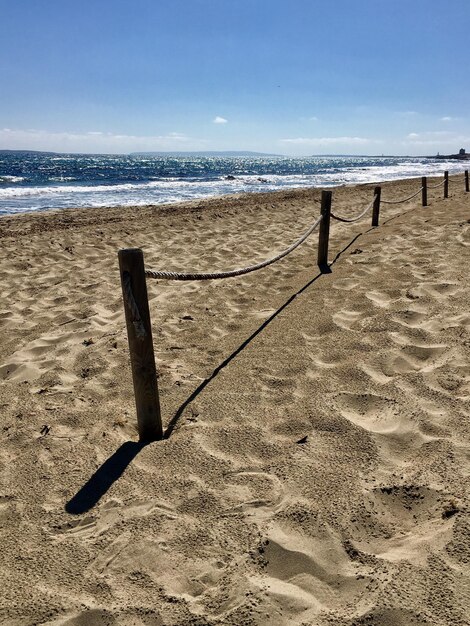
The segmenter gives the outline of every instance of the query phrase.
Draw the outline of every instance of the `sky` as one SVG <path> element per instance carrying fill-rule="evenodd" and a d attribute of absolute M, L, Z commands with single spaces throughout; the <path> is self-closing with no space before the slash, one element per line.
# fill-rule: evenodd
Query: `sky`
<path fill-rule="evenodd" d="M 26 149 L 64 152 L 123 153 L 138 151 L 248 150 L 296 156 L 316 154 L 364 154 L 425 155 L 453 153 L 463 147 L 470 151 L 470 82 L 468 68 L 470 49 L 470 0 L 347 0 L 79 0 L 0 0 L 0 149 Z"/>

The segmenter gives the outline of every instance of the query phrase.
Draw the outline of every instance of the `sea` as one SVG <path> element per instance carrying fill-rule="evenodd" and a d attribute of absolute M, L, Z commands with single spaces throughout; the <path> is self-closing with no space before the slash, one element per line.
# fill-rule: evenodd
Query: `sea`
<path fill-rule="evenodd" d="M 413 177 L 442 175 L 445 169 L 452 174 L 462 172 L 468 168 L 468 162 L 433 158 L 377 156 L 320 156 L 297 158 L 270 156 L 238 156 L 234 157 L 194 156 L 160 156 L 61 154 L 0 151 L 0 215 L 37 211 L 83 207 L 92 209 L 102 207 L 152 205 L 201 199 L 228 194 L 257 192 L 310 187 L 329 187 L 347 184 L 388 181 Z"/>

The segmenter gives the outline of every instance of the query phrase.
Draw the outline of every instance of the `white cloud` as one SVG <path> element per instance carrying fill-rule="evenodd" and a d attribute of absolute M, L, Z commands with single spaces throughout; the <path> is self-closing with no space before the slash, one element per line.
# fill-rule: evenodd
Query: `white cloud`
<path fill-rule="evenodd" d="M 66 152 L 88 152 L 121 153 L 135 151 L 165 151 L 178 150 L 183 148 L 190 150 L 203 148 L 206 142 L 202 140 L 195 140 L 181 133 L 173 132 L 164 135 L 144 136 L 110 133 L 112 132 L 90 131 L 81 133 L 69 132 L 50 132 L 45 130 L 27 129 L 9 129 L 5 128 L 0 130 L 0 147 L 7 149 L 24 149 Z"/>
<path fill-rule="evenodd" d="M 449 121 L 453 121 L 455 118 L 448 116 L 444 116 L 440 118 L 440 121 L 449 122 Z"/>
<path fill-rule="evenodd" d="M 224 124 L 228 123 L 228 120 L 220 116 L 216 116 L 213 120 L 213 123 L 216 124 Z"/>
<path fill-rule="evenodd" d="M 438 140 L 447 139 L 452 139 L 455 137 L 455 133 L 448 131 L 424 131 L 426 132 L 418 133 L 414 132 L 407 135 L 407 138 L 412 140 L 417 139 L 423 140 L 424 139 L 440 139 Z"/>
<path fill-rule="evenodd" d="M 350 145 L 362 145 L 370 143 L 377 143 L 377 140 L 372 140 L 367 138 L 342 136 L 343 137 L 331 137 L 309 138 L 302 137 L 285 139 L 280 140 L 282 143 L 300 145 L 323 146 L 343 144 Z"/>
<path fill-rule="evenodd" d="M 312 116 L 308 118 L 310 122 L 311 121 L 318 121 L 318 117 L 316 116 Z"/>
<path fill-rule="evenodd" d="M 451 151 L 456 151 L 457 148 L 470 144 L 470 136 L 460 134 L 450 131 L 427 131 L 420 133 L 410 133 L 402 143 L 402 145 L 409 146 L 436 146 L 443 150 Z"/>

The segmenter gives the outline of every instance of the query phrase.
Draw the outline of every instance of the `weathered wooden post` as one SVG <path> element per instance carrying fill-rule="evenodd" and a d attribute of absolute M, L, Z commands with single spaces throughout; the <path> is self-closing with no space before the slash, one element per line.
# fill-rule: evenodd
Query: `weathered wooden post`
<path fill-rule="evenodd" d="M 378 186 L 374 188 L 374 200 L 372 218 L 372 226 L 378 226 L 379 224 L 380 198 L 381 200 L 381 188 L 382 187 Z"/>
<path fill-rule="evenodd" d="M 445 170 L 444 175 L 444 198 L 448 198 L 449 177 L 449 172 Z"/>
<path fill-rule="evenodd" d="M 470 191 L 469 184 L 469 174 L 468 170 L 465 170 L 465 191 L 468 192 Z"/>
<path fill-rule="evenodd" d="M 422 180 L 422 205 L 423 207 L 427 206 L 427 177 L 423 176 L 421 180 Z"/>
<path fill-rule="evenodd" d="M 122 249 L 118 253 L 129 347 L 137 415 L 139 437 L 141 441 L 155 441 L 163 438 L 163 433 L 158 392 L 156 370 L 151 328 L 143 254 L 142 249 Z"/>
<path fill-rule="evenodd" d="M 328 259 L 328 249 L 329 237 L 330 219 L 332 196 L 332 192 L 330 191 L 323 190 L 321 200 L 321 211 L 322 219 L 320 223 L 318 251 L 318 266 L 322 272 L 329 272 Z"/>

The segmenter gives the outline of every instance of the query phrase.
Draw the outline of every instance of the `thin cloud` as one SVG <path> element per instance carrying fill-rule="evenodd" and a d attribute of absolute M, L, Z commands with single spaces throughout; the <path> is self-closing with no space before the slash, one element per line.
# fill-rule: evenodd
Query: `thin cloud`
<path fill-rule="evenodd" d="M 427 132 L 418 133 L 414 132 L 407 135 L 405 141 L 402 142 L 402 145 L 409 146 L 442 146 L 442 149 L 457 149 L 464 145 L 468 145 L 470 142 L 470 136 L 468 136 L 449 131 L 425 131 Z"/>
<path fill-rule="evenodd" d="M 213 120 L 213 123 L 216 124 L 224 124 L 228 123 L 228 120 L 220 116 L 216 116 Z"/>
<path fill-rule="evenodd" d="M 205 140 L 195 140 L 181 133 L 173 132 L 166 134 L 145 136 L 121 134 L 100 131 L 76 132 L 50 132 L 45 130 L 25 129 L 5 129 L 0 129 L 0 143 L 11 149 L 31 149 L 57 151 L 86 152 L 108 152 L 115 153 L 133 151 L 175 150 L 183 146 L 187 149 L 197 149 L 205 144 Z"/>
<path fill-rule="evenodd" d="M 313 146 L 346 144 L 349 145 L 361 145 L 371 143 L 375 143 L 378 141 L 360 137 L 341 136 L 343 137 L 329 137 L 309 138 L 301 137 L 284 139 L 280 140 L 282 143 L 294 145 L 313 145 Z"/>
<path fill-rule="evenodd" d="M 440 121 L 448 122 L 453 121 L 457 119 L 450 116 L 444 116 L 440 118 Z"/>
<path fill-rule="evenodd" d="M 451 139 L 455 138 L 455 133 L 448 131 L 425 131 L 427 132 L 420 133 L 412 132 L 407 135 L 407 139 L 418 139 L 422 140 L 427 139 L 447 139 L 451 140 Z"/>

